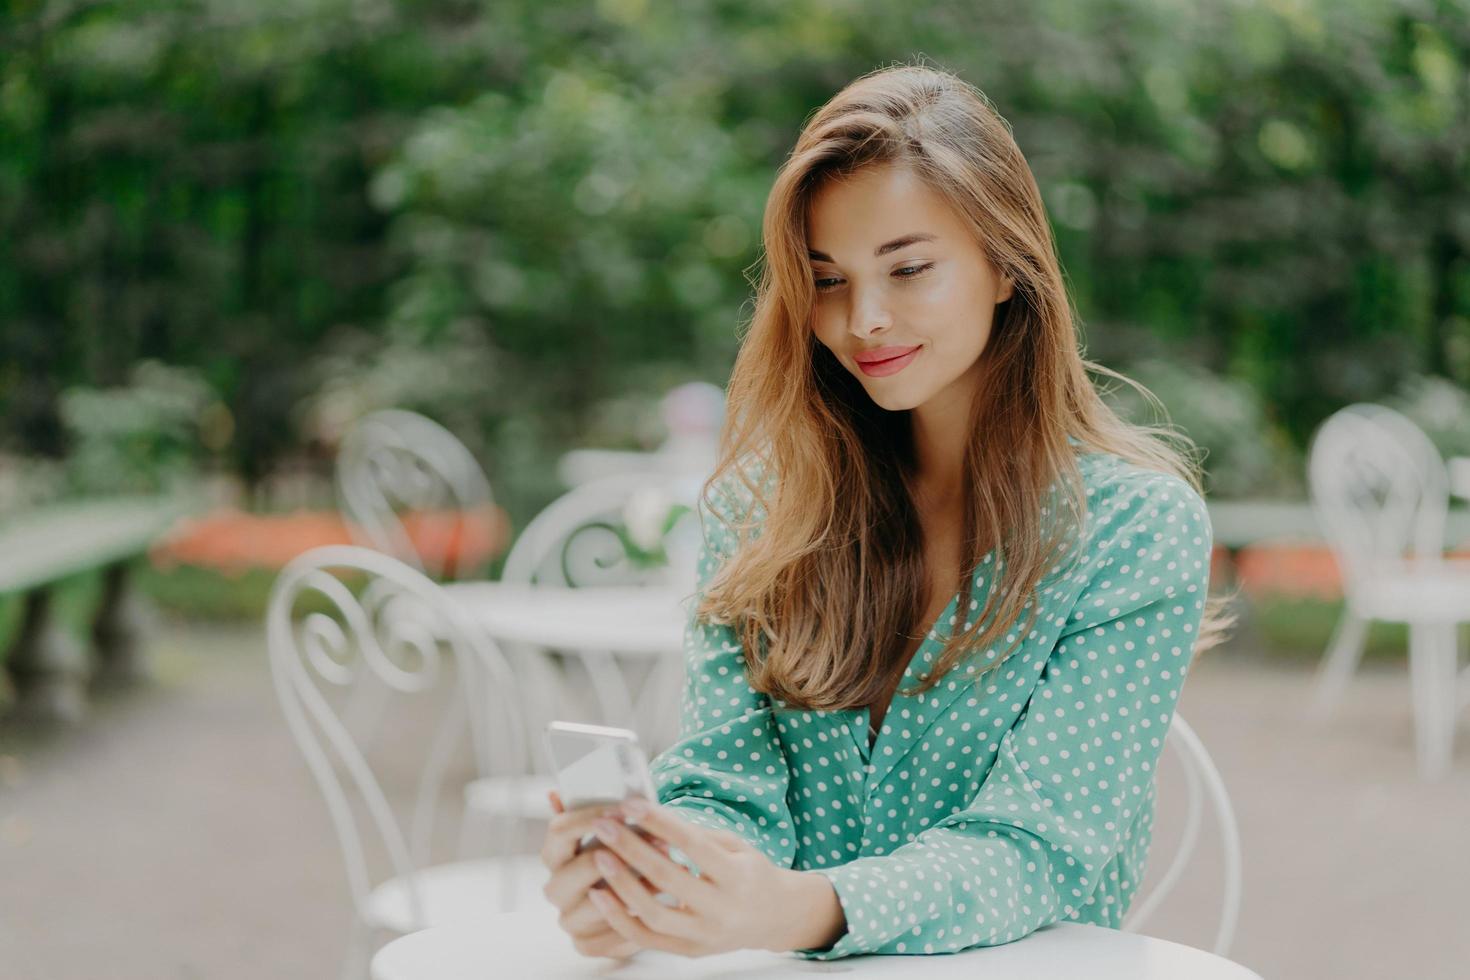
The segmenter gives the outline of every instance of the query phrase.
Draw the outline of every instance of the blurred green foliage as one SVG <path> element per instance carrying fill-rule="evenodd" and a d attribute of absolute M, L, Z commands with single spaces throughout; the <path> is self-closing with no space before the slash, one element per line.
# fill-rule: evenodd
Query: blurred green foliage
<path fill-rule="evenodd" d="M 1093 358 L 1156 375 L 1167 407 L 1232 472 L 1212 476 L 1222 492 L 1250 492 L 1280 477 L 1280 452 L 1300 448 L 1318 420 L 1347 401 L 1391 396 L 1412 375 L 1470 382 L 1470 7 L 1465 0 L 1268 0 L 1255 4 L 1161 0 L 1008 0 L 896 4 L 865 0 L 598 0 L 594 2 L 431 0 L 133 0 L 129 3 L 9 0 L 0 9 L 0 449 L 48 455 L 137 444 L 66 391 L 134 389 L 119 409 L 143 407 L 132 365 L 146 359 L 193 370 L 207 387 L 196 434 L 205 452 L 254 482 L 309 446 L 322 461 L 355 415 L 391 403 L 427 410 L 467 438 L 513 506 L 550 492 L 553 460 L 637 391 L 654 397 L 679 380 L 726 378 L 747 304 L 765 189 L 807 115 L 853 77 L 887 63 L 924 56 L 978 84 L 1007 117 L 1042 186 Z M 154 447 L 167 460 L 179 436 L 177 407 L 147 402 L 170 437 Z"/>
<path fill-rule="evenodd" d="M 1252 597 L 1246 624 L 1236 634 L 1237 649 L 1262 654 L 1273 659 L 1298 662 L 1306 666 L 1321 659 L 1343 614 L 1343 603 L 1339 600 L 1268 594 Z M 1364 662 L 1403 662 L 1407 660 L 1408 630 L 1405 624 L 1374 620 L 1369 626 L 1363 649 Z"/>
<path fill-rule="evenodd" d="M 1412 376 L 1404 380 L 1392 398 L 1386 399 L 1387 404 L 1399 410 L 1415 421 L 1437 446 L 1441 453 L 1447 456 L 1470 456 L 1470 390 L 1440 378 Z"/>
<path fill-rule="evenodd" d="M 1270 414 L 1261 392 L 1242 379 L 1218 375 L 1198 365 L 1174 359 L 1152 358 L 1132 364 L 1128 376 L 1149 392 L 1152 402 L 1133 387 L 1113 382 L 1105 389 L 1112 404 L 1127 418 L 1144 424 L 1165 425 L 1186 433 L 1203 450 L 1201 462 L 1206 472 L 1206 490 L 1209 495 L 1225 497 L 1298 495 L 1304 490 L 1300 461 L 1280 429 L 1271 424 Z"/>
<path fill-rule="evenodd" d="M 108 389 L 72 388 L 62 392 L 60 410 L 70 444 L 67 472 L 74 489 L 83 493 L 120 491 L 130 493 L 166 492 L 196 473 L 201 465 L 200 420 L 207 420 L 212 397 L 209 389 L 192 371 L 143 360 L 134 366 L 127 384 Z"/>

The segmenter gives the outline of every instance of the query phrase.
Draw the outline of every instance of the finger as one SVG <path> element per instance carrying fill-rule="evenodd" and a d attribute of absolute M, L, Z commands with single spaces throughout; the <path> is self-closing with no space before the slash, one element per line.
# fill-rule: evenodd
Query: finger
<path fill-rule="evenodd" d="M 640 838 L 663 854 L 668 855 L 670 852 L 670 845 L 665 841 L 640 828 L 636 827 L 630 825 L 630 829 L 637 834 Z"/>
<path fill-rule="evenodd" d="M 594 825 L 594 831 L 607 849 L 615 853 L 635 872 L 646 878 L 659 890 L 666 892 L 685 904 L 694 907 L 702 907 L 710 897 L 714 886 L 708 881 L 696 877 L 683 867 L 651 845 L 629 827 L 601 818 Z"/>
<path fill-rule="evenodd" d="M 616 805 L 581 808 L 555 815 L 550 820 L 541 854 L 541 860 L 548 869 L 555 871 L 577 854 L 578 846 L 582 838 L 590 834 L 592 822 L 601 817 L 607 816 L 617 820 L 621 813 Z"/>
<path fill-rule="evenodd" d="M 565 932 L 574 938 L 590 938 L 610 930 L 605 918 L 596 906 L 584 893 L 572 907 L 558 917 L 557 924 Z"/>
<path fill-rule="evenodd" d="M 574 945 L 578 952 L 585 956 L 594 957 L 628 958 L 639 951 L 640 947 L 624 938 L 614 930 L 604 924 L 602 931 L 593 936 L 573 939 Z"/>
<path fill-rule="evenodd" d="M 630 822 L 680 849 L 698 868 L 701 875 L 706 875 L 718 881 L 722 872 L 728 872 L 730 865 L 730 848 L 715 841 L 713 832 L 684 820 L 670 808 L 652 804 L 637 797 L 623 801 L 622 808 Z"/>
<path fill-rule="evenodd" d="M 542 888 L 543 894 L 554 907 L 564 911 L 573 906 L 593 884 L 603 877 L 593 860 L 595 851 L 587 851 L 575 857 L 553 872 Z"/>
<path fill-rule="evenodd" d="M 699 921 L 689 912 L 670 908 L 657 900 L 654 893 L 639 881 L 629 868 L 608 851 L 601 851 L 597 861 L 610 888 L 632 915 L 636 916 L 647 927 L 661 934 L 686 939 L 695 939 Z"/>
<path fill-rule="evenodd" d="M 695 947 L 688 941 L 653 931 L 631 916 L 619 898 L 608 891 L 595 890 L 589 892 L 589 896 L 601 911 L 610 926 L 625 939 L 643 948 L 654 949 L 687 956 L 695 954 Z"/>
<path fill-rule="evenodd" d="M 565 812 L 565 807 L 557 791 L 553 790 L 548 790 L 548 797 L 553 813 L 558 814 Z"/>

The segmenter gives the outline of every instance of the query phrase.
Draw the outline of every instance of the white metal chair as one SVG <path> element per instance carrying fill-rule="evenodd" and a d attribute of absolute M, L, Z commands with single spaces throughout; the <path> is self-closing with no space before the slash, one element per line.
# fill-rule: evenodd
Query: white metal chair
<path fill-rule="evenodd" d="M 1417 762 L 1423 777 L 1442 775 L 1450 763 L 1456 716 L 1462 704 L 1457 631 L 1461 623 L 1470 622 L 1470 562 L 1444 557 L 1449 482 L 1442 458 L 1424 433 L 1411 420 L 1381 405 L 1352 405 L 1332 415 L 1316 432 L 1309 453 L 1309 475 L 1314 508 L 1342 572 L 1345 608 L 1318 673 L 1313 710 L 1324 716 L 1339 699 L 1359 661 L 1371 620 L 1407 623 Z"/>
<path fill-rule="evenodd" d="M 1178 759 L 1186 780 L 1188 801 L 1184 827 L 1178 848 L 1155 886 L 1143 899 L 1135 901 L 1123 923 L 1124 931 L 1137 932 L 1159 908 L 1177 883 L 1196 848 L 1206 807 L 1213 809 L 1215 820 L 1221 835 L 1224 881 L 1220 918 L 1216 929 L 1212 951 L 1226 957 L 1232 943 L 1238 922 L 1242 890 L 1242 858 L 1238 826 L 1230 798 L 1216 766 L 1195 732 L 1176 711 L 1165 746 Z"/>
<path fill-rule="evenodd" d="M 535 585 L 553 588 L 674 584 L 693 593 L 698 546 L 697 516 L 691 511 L 666 540 L 669 566 L 642 570 L 631 565 L 614 525 L 623 521 L 627 506 L 641 494 L 656 493 L 664 502 L 684 502 L 691 507 L 701 481 L 640 474 L 619 474 L 582 483 L 547 506 L 521 532 L 506 559 L 500 582 L 516 586 Z M 623 669 L 612 654 L 577 651 L 575 662 L 557 662 L 551 651 L 508 645 L 504 646 L 524 684 L 523 704 L 533 748 L 539 745 L 540 733 L 550 719 L 583 716 L 589 707 L 595 708 L 604 723 L 635 727 L 651 754 L 676 736 L 678 698 L 683 679 L 681 663 L 665 662 L 649 665 L 636 696 Z M 492 779 L 477 780 L 465 788 L 469 810 L 489 815 L 508 811 L 522 819 L 547 819 L 551 814 L 545 795 L 554 783 L 544 771 L 527 780 L 520 795 L 509 795 Z M 585 705 L 571 695 L 565 672 L 574 663 L 586 672 L 594 705 Z M 544 769 L 544 761 L 532 753 L 532 769 Z"/>
<path fill-rule="evenodd" d="M 528 524 L 508 554 L 500 581 L 513 584 L 581 588 L 615 585 L 670 585 L 692 593 L 698 548 L 697 516 L 692 508 L 701 481 L 691 478 L 673 479 L 643 474 L 627 474 L 600 478 L 580 485 L 553 502 Z M 648 569 L 633 567 L 611 525 L 623 521 L 630 506 L 642 494 L 652 494 L 661 504 L 685 503 L 691 510 L 667 539 L 669 565 Z M 645 714 L 612 656 L 584 653 L 580 658 L 591 679 L 598 708 L 606 724 L 632 725 Z M 677 685 L 672 703 L 677 706 Z"/>
<path fill-rule="evenodd" d="M 356 423 L 343 440 L 336 462 L 336 488 L 341 509 L 355 543 L 377 550 L 437 579 L 461 577 L 471 570 L 463 561 L 460 547 L 473 521 L 494 521 L 497 517 L 491 487 L 479 463 L 457 437 L 433 420 L 408 410 L 390 409 L 368 413 Z M 388 690 L 370 678 L 354 689 L 351 703 L 344 712 L 344 722 L 352 732 L 376 735 Z M 409 521 L 415 521 L 417 534 L 411 533 Z"/>
<path fill-rule="evenodd" d="M 480 773 L 518 772 L 524 748 L 515 680 L 500 653 L 435 583 L 402 562 L 373 550 L 352 546 L 326 546 L 302 554 L 283 569 L 272 589 L 265 621 L 272 678 L 289 728 L 323 794 L 343 853 L 355 915 L 342 976 L 361 978 L 371 939 L 380 932 L 400 934 L 511 908 L 521 901 L 538 901 L 545 874 L 536 858 L 502 852 L 487 860 L 429 864 L 437 801 L 455 754 L 467 739 Z M 397 697 L 394 704 L 423 703 L 436 692 L 448 693 L 447 708 L 432 729 L 405 830 L 379 777 L 378 768 L 343 725 L 338 711 L 354 686 L 371 676 Z"/>
<path fill-rule="evenodd" d="M 634 473 L 601 477 L 582 483 L 549 504 L 521 531 L 505 561 L 501 578 L 502 582 L 578 588 L 614 585 L 664 584 L 685 571 L 695 558 L 686 549 L 670 556 L 672 566 L 642 570 L 630 564 L 612 525 L 623 521 L 629 505 L 640 494 L 655 494 L 668 503 L 682 503 L 692 508 L 702 481 L 689 475 L 670 477 L 660 474 Z M 686 542 L 682 536 L 671 547 Z"/>
<path fill-rule="evenodd" d="M 356 542 L 380 550 L 436 578 L 459 578 L 468 572 L 455 545 L 471 520 L 494 520 L 495 514 L 492 490 L 479 463 L 458 438 L 433 420 L 407 410 L 391 409 L 371 413 L 360 419 L 343 441 L 336 465 L 336 482 L 340 503 Z M 416 512 L 419 521 L 417 543 L 405 523 L 404 511 Z"/>

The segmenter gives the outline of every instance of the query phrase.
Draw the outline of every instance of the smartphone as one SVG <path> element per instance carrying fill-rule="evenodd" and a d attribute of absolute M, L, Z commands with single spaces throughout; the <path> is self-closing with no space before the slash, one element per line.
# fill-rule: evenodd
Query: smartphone
<path fill-rule="evenodd" d="M 556 776 L 559 795 L 566 810 L 598 805 L 617 804 L 632 795 L 656 802 L 656 793 L 646 757 L 634 732 L 627 729 L 553 720 L 547 727 L 546 743 Z"/>
<path fill-rule="evenodd" d="M 556 775 L 558 791 L 566 811 L 588 806 L 617 804 L 632 795 L 657 803 L 657 797 L 646 755 L 640 745 L 636 733 L 627 729 L 553 720 L 546 730 L 546 744 Z M 588 835 L 579 842 L 578 853 L 605 845 L 593 835 Z M 655 899 L 668 906 L 677 907 L 677 899 L 666 893 L 658 892 Z M 652 839 L 640 827 L 633 830 L 646 839 Z M 593 887 L 607 887 L 600 879 Z"/>
<path fill-rule="evenodd" d="M 547 727 L 546 742 L 563 805 L 568 811 L 590 806 L 617 804 L 632 795 L 656 802 L 656 794 L 646 756 L 639 743 L 636 733 L 628 729 L 553 720 Z M 580 843 L 578 852 L 603 845 L 594 835 L 587 835 Z"/>

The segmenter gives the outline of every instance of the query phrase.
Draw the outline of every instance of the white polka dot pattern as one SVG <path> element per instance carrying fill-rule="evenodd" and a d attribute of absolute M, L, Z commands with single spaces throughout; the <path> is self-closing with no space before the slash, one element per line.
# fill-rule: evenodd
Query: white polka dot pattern
<path fill-rule="evenodd" d="M 1118 927 L 1143 873 L 1154 812 L 1154 772 L 1187 670 L 1207 591 L 1212 535 L 1204 502 L 1185 482 L 1103 453 L 1080 457 L 1089 510 L 1085 548 L 1076 566 L 1045 578 L 1032 601 L 1041 605 L 1033 627 L 1001 666 L 971 680 L 1005 648 L 988 649 L 921 696 L 895 695 L 871 751 L 867 741 L 868 710 L 804 711 L 756 693 L 747 683 L 739 641 L 732 627 L 691 621 L 686 634 L 686 677 L 680 740 L 653 761 L 660 799 L 694 822 L 742 834 L 778 865 L 828 876 L 847 918 L 847 931 L 830 949 L 796 951 L 823 960 L 858 953 L 935 953 L 1009 942 L 1060 919 Z M 959 621 L 956 594 L 913 656 L 900 687 L 912 687 Z M 707 536 L 699 570 L 701 591 L 728 555 L 733 536 L 702 510 Z M 963 624 L 968 626 L 989 590 L 994 555 L 987 555 L 975 570 L 975 594 Z"/>

